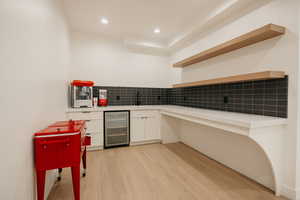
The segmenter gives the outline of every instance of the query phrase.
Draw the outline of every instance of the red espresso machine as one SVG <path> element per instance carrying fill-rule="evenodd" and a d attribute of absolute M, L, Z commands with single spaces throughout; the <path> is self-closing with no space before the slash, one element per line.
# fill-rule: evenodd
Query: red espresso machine
<path fill-rule="evenodd" d="M 71 167 L 73 184 L 73 189 L 75 200 L 80 200 L 80 168 L 81 158 L 82 158 L 84 171 L 86 168 L 86 146 L 91 144 L 90 137 L 85 135 L 85 121 L 71 121 L 65 121 L 57 122 L 38 132 L 34 134 L 34 143 L 35 163 L 37 178 L 37 192 L 38 200 L 44 200 L 44 196 L 45 180 L 46 170 L 58 169 L 60 174 L 63 168 L 67 167 Z M 85 177 L 85 170 L 83 175 Z"/>

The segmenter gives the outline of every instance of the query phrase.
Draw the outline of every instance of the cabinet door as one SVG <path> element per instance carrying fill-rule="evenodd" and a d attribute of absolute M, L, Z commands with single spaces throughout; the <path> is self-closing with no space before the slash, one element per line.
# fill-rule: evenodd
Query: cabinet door
<path fill-rule="evenodd" d="M 90 133 L 101 132 L 102 134 L 103 130 L 103 120 L 86 120 L 86 122 L 87 132 Z"/>
<path fill-rule="evenodd" d="M 144 117 L 132 117 L 131 124 L 131 142 L 135 142 L 144 141 L 145 139 L 145 121 Z"/>
<path fill-rule="evenodd" d="M 87 135 L 91 136 L 91 144 L 92 145 L 88 146 L 87 147 L 88 150 L 92 150 L 101 149 L 103 146 L 103 133 L 87 133 Z"/>
<path fill-rule="evenodd" d="M 145 121 L 145 134 L 146 140 L 156 140 L 160 139 L 159 124 L 159 122 L 157 116 L 153 115 L 149 116 L 148 116 Z"/>
<path fill-rule="evenodd" d="M 89 134 L 91 137 L 91 147 L 100 146 L 102 146 L 101 143 L 100 133 L 91 133 Z"/>

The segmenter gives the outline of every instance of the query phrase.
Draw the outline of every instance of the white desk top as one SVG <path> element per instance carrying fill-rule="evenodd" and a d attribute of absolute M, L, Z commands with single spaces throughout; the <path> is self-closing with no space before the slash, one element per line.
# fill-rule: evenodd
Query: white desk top
<path fill-rule="evenodd" d="M 113 106 L 90 108 L 69 108 L 66 112 L 97 112 L 115 110 L 128 110 L 132 111 L 137 110 L 159 110 L 163 114 L 172 114 L 204 119 L 237 126 L 247 128 L 257 128 L 261 127 L 278 125 L 282 125 L 287 123 L 287 118 L 282 118 L 266 116 L 250 114 L 222 111 L 206 109 L 186 107 L 182 106 L 168 105 L 148 105 L 150 106 L 144 105 L 146 106 Z"/>

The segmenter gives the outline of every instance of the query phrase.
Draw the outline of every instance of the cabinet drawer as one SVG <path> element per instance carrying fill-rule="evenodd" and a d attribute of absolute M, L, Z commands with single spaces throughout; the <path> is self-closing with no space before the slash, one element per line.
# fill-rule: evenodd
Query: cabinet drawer
<path fill-rule="evenodd" d="M 72 113 L 67 113 L 67 117 L 68 119 L 77 120 L 88 120 L 99 119 L 103 119 L 103 112 L 74 112 Z"/>
<path fill-rule="evenodd" d="M 101 132 L 102 134 L 103 130 L 103 121 L 101 120 L 88 120 L 86 121 L 86 125 L 87 131 L 85 132 L 90 133 Z"/>
<path fill-rule="evenodd" d="M 131 114 L 131 116 L 135 118 L 139 118 L 142 117 L 140 118 L 147 117 L 156 117 L 158 116 L 158 112 L 156 111 L 132 111 Z"/>

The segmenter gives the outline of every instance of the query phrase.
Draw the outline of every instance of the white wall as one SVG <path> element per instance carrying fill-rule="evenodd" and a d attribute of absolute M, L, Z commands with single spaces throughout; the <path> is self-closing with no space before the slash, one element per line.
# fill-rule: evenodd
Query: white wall
<path fill-rule="evenodd" d="M 65 22 L 60 9 L 60 0 L 29 0 L 25 1 L 13 0 L 0 0 L 0 22 L 1 26 L 0 37 L 0 80 L 1 90 L 0 95 L 1 129 L 0 138 L 1 142 L 0 149 L 1 164 L 0 165 L 0 199 L 11 200 L 33 200 L 35 195 L 35 184 L 33 156 L 33 145 L 32 137 L 34 132 L 43 128 L 51 122 L 58 120 L 64 119 L 64 114 L 66 107 L 66 81 L 68 72 L 69 60 L 69 47 L 68 34 Z M 48 176 L 46 191 L 48 192 L 50 183 L 53 182 L 53 176 Z"/>
<path fill-rule="evenodd" d="M 186 82 L 202 80 L 219 77 L 268 70 L 284 70 L 289 76 L 289 85 L 288 116 L 289 120 L 286 135 L 286 149 L 285 156 L 286 160 L 285 177 L 285 183 L 282 187 L 285 193 L 295 193 L 296 161 L 296 151 L 298 112 L 297 114 L 298 102 L 298 89 L 299 65 L 298 58 L 299 54 L 298 35 L 299 31 L 298 20 L 298 8 L 299 4 L 297 0 L 273 0 L 272 2 L 218 29 L 211 32 L 192 45 L 175 53 L 172 58 L 172 64 L 201 51 L 226 41 L 232 38 L 269 23 L 281 25 L 287 27 L 287 32 L 284 36 L 259 43 L 194 65 L 183 69 L 182 74 L 182 81 Z M 217 152 L 213 151 L 213 145 L 210 150 L 216 153 L 212 156 L 217 159 L 226 152 L 229 153 L 235 150 L 241 154 L 245 154 L 252 149 L 247 148 L 243 149 L 239 149 L 235 146 L 229 146 L 225 144 L 229 148 L 222 148 Z M 257 160 L 261 160 L 263 155 L 258 152 L 251 152 Z M 256 162 L 259 168 L 266 169 L 266 163 Z M 232 167 L 236 165 L 229 159 L 226 163 Z M 213 139 L 207 135 L 207 141 Z M 255 173 L 251 177 L 256 178 Z M 243 170 L 245 171 L 250 170 L 250 168 Z M 240 162 L 245 161 L 241 158 Z M 255 151 L 255 145 L 252 150 Z"/>
<path fill-rule="evenodd" d="M 296 190 L 296 195 L 299 200 L 300 198 L 300 135 L 298 132 L 297 141 L 297 171 Z M 298 30 L 300 34 L 300 1 L 298 1 Z M 300 66 L 300 37 L 298 37 L 298 41 L 299 49 L 298 54 L 299 68 Z M 300 87 L 298 87 L 298 100 L 300 96 Z M 298 116 L 298 130 L 299 132 L 300 119 Z M 300 108 L 298 105 L 298 113 L 300 113 Z M 298 84 L 300 84 L 299 81 Z"/>
<path fill-rule="evenodd" d="M 169 57 L 165 56 L 151 55 L 132 51 L 124 45 L 122 41 L 117 39 L 85 33 L 72 33 L 71 46 L 71 52 L 72 52 L 70 80 L 78 79 L 81 80 L 91 80 L 95 81 L 97 85 L 116 86 L 148 87 L 169 87 L 174 82 L 175 76 L 175 69 L 171 68 L 169 62 Z"/>

